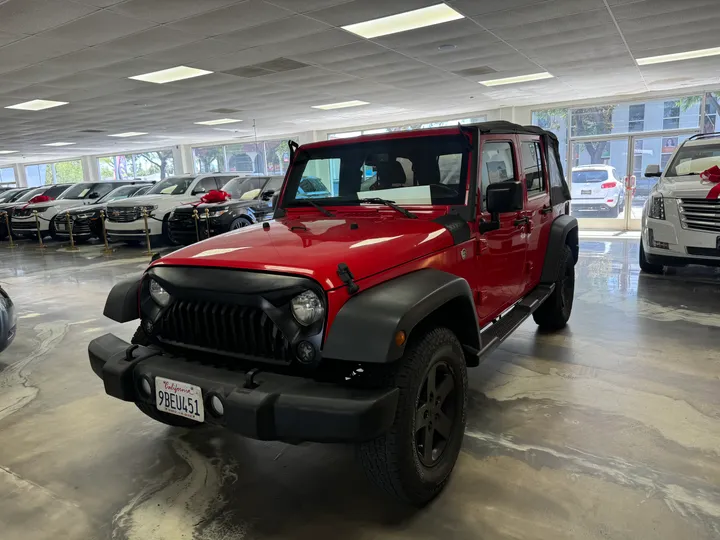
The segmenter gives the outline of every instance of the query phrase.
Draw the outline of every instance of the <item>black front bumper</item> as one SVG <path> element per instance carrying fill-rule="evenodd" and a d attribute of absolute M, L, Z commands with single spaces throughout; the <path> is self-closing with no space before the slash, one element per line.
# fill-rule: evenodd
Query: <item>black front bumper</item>
<path fill-rule="evenodd" d="M 219 425 L 245 436 L 262 440 L 333 442 L 358 442 L 370 440 L 384 433 L 393 422 L 397 405 L 399 390 L 395 388 L 380 390 L 355 389 L 327 383 L 321 383 L 305 378 L 260 371 L 250 379 L 245 372 L 215 368 L 168 355 L 154 348 L 134 347 L 110 333 L 91 341 L 88 350 L 92 370 L 103 380 L 106 394 L 125 401 L 155 403 L 154 393 L 147 399 L 138 391 L 140 378 L 144 377 L 153 383 L 156 376 L 200 386 L 206 406 L 205 423 Z M 223 402 L 224 414 L 220 417 L 215 417 L 206 403 L 214 395 Z"/>
<path fill-rule="evenodd" d="M 661 255 L 646 253 L 645 256 L 647 262 L 651 264 L 664 266 L 683 267 L 690 265 L 696 265 L 716 267 L 720 267 L 720 259 L 716 259 L 703 257 L 687 257 L 671 255 Z"/>
<path fill-rule="evenodd" d="M 169 219 L 168 224 L 169 232 L 172 239 L 179 244 L 189 244 L 225 233 L 230 231 L 230 227 L 232 220 L 225 219 L 225 215 L 214 218 L 209 218 L 210 230 L 208 236 L 208 230 L 206 221 L 203 216 L 198 221 L 197 232 L 195 226 L 195 220 L 191 217 L 184 216 L 178 219 Z"/>

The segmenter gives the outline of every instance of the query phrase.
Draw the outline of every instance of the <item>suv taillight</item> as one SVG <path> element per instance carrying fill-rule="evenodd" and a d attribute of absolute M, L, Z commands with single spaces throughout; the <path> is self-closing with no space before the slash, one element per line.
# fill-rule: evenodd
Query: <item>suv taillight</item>
<path fill-rule="evenodd" d="M 617 187 L 617 182 L 611 181 L 613 182 L 608 182 L 604 183 L 601 185 L 601 189 L 608 189 Z"/>

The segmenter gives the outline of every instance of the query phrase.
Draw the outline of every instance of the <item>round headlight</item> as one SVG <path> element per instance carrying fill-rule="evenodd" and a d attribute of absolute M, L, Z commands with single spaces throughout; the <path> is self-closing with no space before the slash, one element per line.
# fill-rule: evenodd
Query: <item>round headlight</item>
<path fill-rule="evenodd" d="M 154 301 L 159 305 L 163 307 L 167 305 L 170 300 L 170 296 L 168 292 L 155 280 L 151 280 L 149 286 L 150 294 Z"/>
<path fill-rule="evenodd" d="M 322 319 L 324 315 L 324 307 L 322 302 L 318 296 L 312 291 L 305 291 L 292 299 L 291 306 L 293 315 L 299 324 L 306 326 L 310 325 Z"/>

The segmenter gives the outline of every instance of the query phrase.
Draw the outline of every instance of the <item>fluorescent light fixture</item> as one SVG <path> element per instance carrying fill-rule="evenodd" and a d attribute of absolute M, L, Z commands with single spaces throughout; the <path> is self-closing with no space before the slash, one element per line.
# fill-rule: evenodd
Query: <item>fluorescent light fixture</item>
<path fill-rule="evenodd" d="M 9 154 L 16 153 L 19 151 L 11 150 L 0 150 L 0 154 Z"/>
<path fill-rule="evenodd" d="M 488 86 L 496 86 L 534 81 L 553 78 L 553 75 L 547 72 L 537 73 L 513 77 L 512 77 L 482 81 L 478 81 L 483 85 Z"/>
<path fill-rule="evenodd" d="M 394 15 L 345 26 L 341 28 L 368 39 L 430 26 L 464 18 L 465 17 L 444 3 L 440 3 L 435 5 Z"/>
<path fill-rule="evenodd" d="M 131 79 L 159 84 L 163 84 L 206 75 L 213 73 L 212 71 L 203 70 L 184 66 L 178 66 L 176 67 L 154 72 L 128 77 Z"/>
<path fill-rule="evenodd" d="M 226 124 L 242 122 L 242 120 L 237 119 L 225 118 L 220 119 L 212 120 L 205 121 L 195 122 L 196 125 L 203 125 L 210 126 Z"/>
<path fill-rule="evenodd" d="M 42 146 L 59 147 L 60 147 L 72 145 L 77 144 L 73 142 L 56 142 L 52 143 L 45 144 Z"/>
<path fill-rule="evenodd" d="M 671 54 L 656 56 L 635 59 L 638 65 L 645 65 L 679 61 L 698 58 L 720 55 L 720 47 L 704 49 Z"/>
<path fill-rule="evenodd" d="M 111 137 L 116 137 L 121 138 L 132 137 L 146 135 L 149 133 L 143 132 L 123 132 L 125 133 L 121 133 L 109 135 Z"/>
<path fill-rule="evenodd" d="M 51 108 L 66 105 L 69 103 L 65 102 L 37 99 L 25 102 L 10 106 L 4 108 L 11 109 L 37 111 Z"/>
<path fill-rule="evenodd" d="M 353 101 L 348 101 L 328 104 L 312 106 L 314 108 L 324 110 L 329 110 L 368 105 L 369 103 L 364 101 L 356 100 L 351 100 Z"/>

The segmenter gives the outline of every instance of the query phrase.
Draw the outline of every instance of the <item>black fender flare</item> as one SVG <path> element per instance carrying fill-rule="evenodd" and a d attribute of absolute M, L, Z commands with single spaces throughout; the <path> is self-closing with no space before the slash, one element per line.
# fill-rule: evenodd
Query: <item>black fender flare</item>
<path fill-rule="evenodd" d="M 107 317 L 115 321 L 122 323 L 134 320 L 139 319 L 140 315 L 139 310 L 139 299 L 138 297 L 142 280 L 142 276 L 122 281 L 113 286 L 107 298 L 103 313 Z"/>
<path fill-rule="evenodd" d="M 579 254 L 579 249 L 578 224 L 577 219 L 568 215 L 561 215 L 554 220 L 550 230 L 543 268 L 540 281 L 547 284 L 556 282 L 559 278 L 560 274 L 562 270 L 559 266 L 560 256 L 565 245 L 569 246 L 573 254 L 574 262 L 577 263 Z"/>
<path fill-rule="evenodd" d="M 433 313 L 442 317 L 440 324 L 456 332 L 462 345 L 472 350 L 480 350 L 481 346 L 478 322 L 471 288 L 466 280 L 455 275 L 435 269 L 422 269 L 396 278 L 366 290 L 362 290 L 347 301 L 339 311 L 329 330 L 323 349 L 323 357 L 328 359 L 368 363 L 386 363 L 396 361 L 403 355 L 406 344 L 412 339 L 414 330 Z M 396 345 L 395 338 L 398 331 L 406 332 L 406 341 L 401 345 Z"/>

